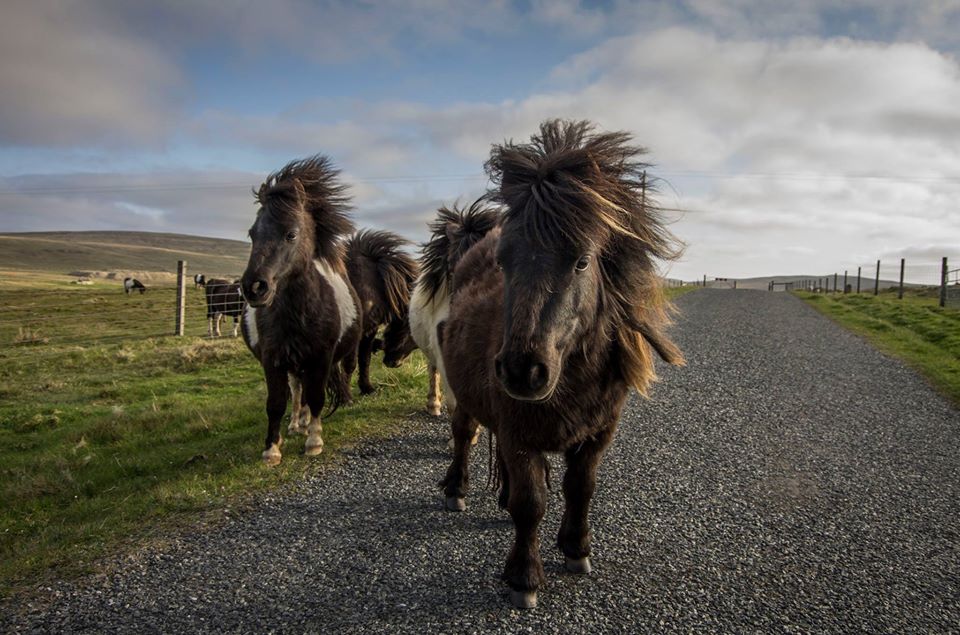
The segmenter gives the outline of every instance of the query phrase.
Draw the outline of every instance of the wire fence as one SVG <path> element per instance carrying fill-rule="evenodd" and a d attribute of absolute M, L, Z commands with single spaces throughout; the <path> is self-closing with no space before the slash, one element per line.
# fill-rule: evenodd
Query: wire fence
<path fill-rule="evenodd" d="M 79 284 L 46 282 L 33 286 L 19 275 L 17 281 L 1 280 L 0 289 L 0 367 L 9 372 L 30 364 L 65 362 L 95 347 L 119 347 L 128 342 L 174 337 L 178 330 L 187 338 L 209 338 L 207 288 L 195 286 L 185 275 L 182 285 L 167 283 L 152 284 L 146 280 L 143 294 L 136 290 L 125 294 L 122 280 L 93 280 Z M 243 303 L 236 286 L 227 285 L 220 292 L 209 294 L 220 310 L 234 314 L 225 316 L 221 331 L 224 337 L 231 337 Z M 181 296 L 184 311 L 179 310 Z M 234 277 L 225 277 L 231 284 Z"/>
<path fill-rule="evenodd" d="M 944 257 L 937 261 L 909 261 L 905 259 L 883 260 L 850 265 L 841 270 L 818 276 L 785 276 L 770 278 L 743 278 L 711 277 L 704 275 L 702 279 L 679 283 L 702 287 L 739 289 L 760 289 L 765 288 L 769 291 L 788 291 L 801 290 L 818 293 L 865 294 L 893 294 L 900 298 L 906 293 L 937 298 L 940 307 L 960 308 L 960 262 L 960 258 Z"/>

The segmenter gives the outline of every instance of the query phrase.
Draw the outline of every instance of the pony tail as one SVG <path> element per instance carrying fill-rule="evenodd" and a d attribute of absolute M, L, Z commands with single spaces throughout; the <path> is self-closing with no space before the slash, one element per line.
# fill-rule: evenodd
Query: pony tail
<path fill-rule="evenodd" d="M 324 418 L 330 418 L 344 402 L 342 392 L 344 385 L 349 393 L 349 383 L 344 384 L 344 375 L 341 370 L 339 363 L 333 363 L 326 384 L 325 388 L 327 407 L 327 412 L 321 415 Z M 346 378 L 348 382 L 350 378 Z"/>
<path fill-rule="evenodd" d="M 395 318 L 401 318 L 407 313 L 413 284 L 416 278 L 417 268 L 411 260 L 410 266 L 403 266 L 408 264 L 392 260 L 380 259 L 377 264 L 378 272 L 383 283 L 385 295 L 391 316 Z"/>

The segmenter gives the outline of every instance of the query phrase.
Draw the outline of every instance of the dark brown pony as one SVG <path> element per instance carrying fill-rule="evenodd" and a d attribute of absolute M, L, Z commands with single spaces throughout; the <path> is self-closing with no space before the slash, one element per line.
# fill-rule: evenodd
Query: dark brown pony
<path fill-rule="evenodd" d="M 358 298 L 346 274 L 342 239 L 354 229 L 347 213 L 350 208 L 348 195 L 329 159 L 320 155 L 293 162 L 268 177 L 255 194 L 260 209 L 249 233 L 253 243 L 250 258 L 240 284 L 249 306 L 244 315 L 244 338 L 261 363 L 266 377 L 268 429 L 263 459 L 270 465 L 281 461 L 280 421 L 292 386 L 295 408 L 299 401 L 298 388 L 302 386 L 304 400 L 310 412 L 304 454 L 318 455 L 323 449 L 321 414 L 329 394 L 331 414 L 339 404 L 350 400 L 348 378 L 353 372 L 362 319 Z"/>
<path fill-rule="evenodd" d="M 410 297 L 419 269 L 416 260 L 402 250 L 410 242 L 388 231 L 361 230 L 352 236 L 346 246 L 346 264 L 350 281 L 357 293 L 363 313 L 363 326 L 358 349 L 358 385 L 361 393 L 369 394 L 375 391 L 369 380 L 369 364 L 376 345 L 384 351 L 384 366 L 397 368 L 417 346 L 410 335 L 408 316 Z M 382 341 L 377 339 L 377 332 L 381 325 L 385 327 Z"/>
<path fill-rule="evenodd" d="M 545 582 L 537 532 L 547 501 L 547 452 L 564 453 L 567 467 L 562 486 L 566 505 L 557 541 L 570 572 L 590 572 L 589 502 L 594 492 L 598 465 L 614 434 L 620 413 L 631 386 L 644 395 L 655 376 L 651 348 L 669 363 L 683 364 L 682 354 L 663 332 L 669 313 L 655 267 L 655 259 L 672 259 L 678 252 L 649 195 L 641 149 L 631 145 L 628 133 L 597 133 L 590 123 L 546 121 L 529 143 L 496 145 L 485 167 L 495 187 L 490 196 L 507 207 L 503 223 L 466 254 L 454 274 L 450 316 L 440 328 L 441 347 L 448 381 L 459 402 L 452 421 L 456 454 L 443 482 L 448 509 L 461 510 L 465 507 L 469 442 L 479 422 L 497 434 L 497 461 L 502 477 L 500 503 L 511 514 L 517 533 L 503 573 L 516 607 L 535 607 L 537 589 Z"/>

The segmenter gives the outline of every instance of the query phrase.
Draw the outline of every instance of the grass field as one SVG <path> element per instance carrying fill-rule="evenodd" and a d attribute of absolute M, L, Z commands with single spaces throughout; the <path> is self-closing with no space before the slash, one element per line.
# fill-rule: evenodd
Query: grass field
<path fill-rule="evenodd" d="M 234 502 L 318 469 L 340 448 L 360 438 L 393 433 L 425 399 L 425 365 L 419 351 L 400 369 L 390 370 L 374 362 L 374 383 L 383 386 L 379 392 L 335 413 L 325 424 L 326 454 L 316 460 L 298 456 L 303 437 L 288 440 L 280 468 L 264 468 L 259 459 L 265 428 L 265 389 L 260 368 L 239 339 L 208 340 L 197 336 L 206 332 L 201 294 L 190 288 L 188 315 L 190 337 L 172 338 L 174 289 L 152 289 L 142 296 L 123 296 L 116 283 L 77 287 L 56 276 L 30 276 L 20 282 L 6 275 L 0 289 L 0 519 L 0 594 L 5 595 L 50 577 L 67 577 L 88 570 L 98 557 L 134 544 Z"/>
<path fill-rule="evenodd" d="M 937 292 L 928 290 L 910 290 L 902 300 L 898 300 L 895 292 L 883 292 L 879 295 L 836 294 L 826 295 L 801 292 L 796 293 L 819 311 L 849 329 L 863 336 L 884 352 L 901 359 L 922 373 L 941 392 L 960 405 L 960 310 L 939 308 Z"/>

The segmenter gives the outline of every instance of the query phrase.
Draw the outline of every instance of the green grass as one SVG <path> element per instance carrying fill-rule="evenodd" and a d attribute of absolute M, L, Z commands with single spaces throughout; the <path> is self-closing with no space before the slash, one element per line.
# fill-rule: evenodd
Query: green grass
<path fill-rule="evenodd" d="M 680 296 L 700 288 L 694 285 L 685 285 L 678 287 L 667 287 L 665 290 L 665 294 L 668 299 L 672 300 Z"/>
<path fill-rule="evenodd" d="M 882 292 L 878 295 L 795 293 L 819 311 L 850 330 L 863 336 L 881 350 L 904 361 L 922 373 L 937 389 L 960 405 L 960 310 L 940 308 L 934 290 L 908 290 L 903 300 L 898 300 L 895 291 Z"/>
<path fill-rule="evenodd" d="M 337 411 L 324 425 L 325 454 L 313 460 L 299 456 L 304 437 L 286 440 L 282 465 L 267 469 L 259 460 L 266 428 L 262 371 L 239 339 L 209 340 L 196 336 L 207 332 L 200 293 L 190 288 L 187 337 L 173 337 L 173 289 L 152 289 L 143 296 L 124 296 L 115 284 L 80 288 L 51 276 L 25 284 L 6 278 L 0 292 L 0 595 L 8 595 L 53 577 L 62 578 L 90 571 L 95 561 L 106 554 L 133 548 L 175 526 L 196 521 L 197 517 L 319 469 L 339 450 L 361 438 L 393 433 L 424 402 L 426 367 L 418 351 L 401 369 L 389 370 L 374 362 L 373 380 L 383 388 L 373 396 L 360 398 L 354 387 L 355 405 Z M 22 341 L 24 331 L 40 335 L 34 342 Z"/>

